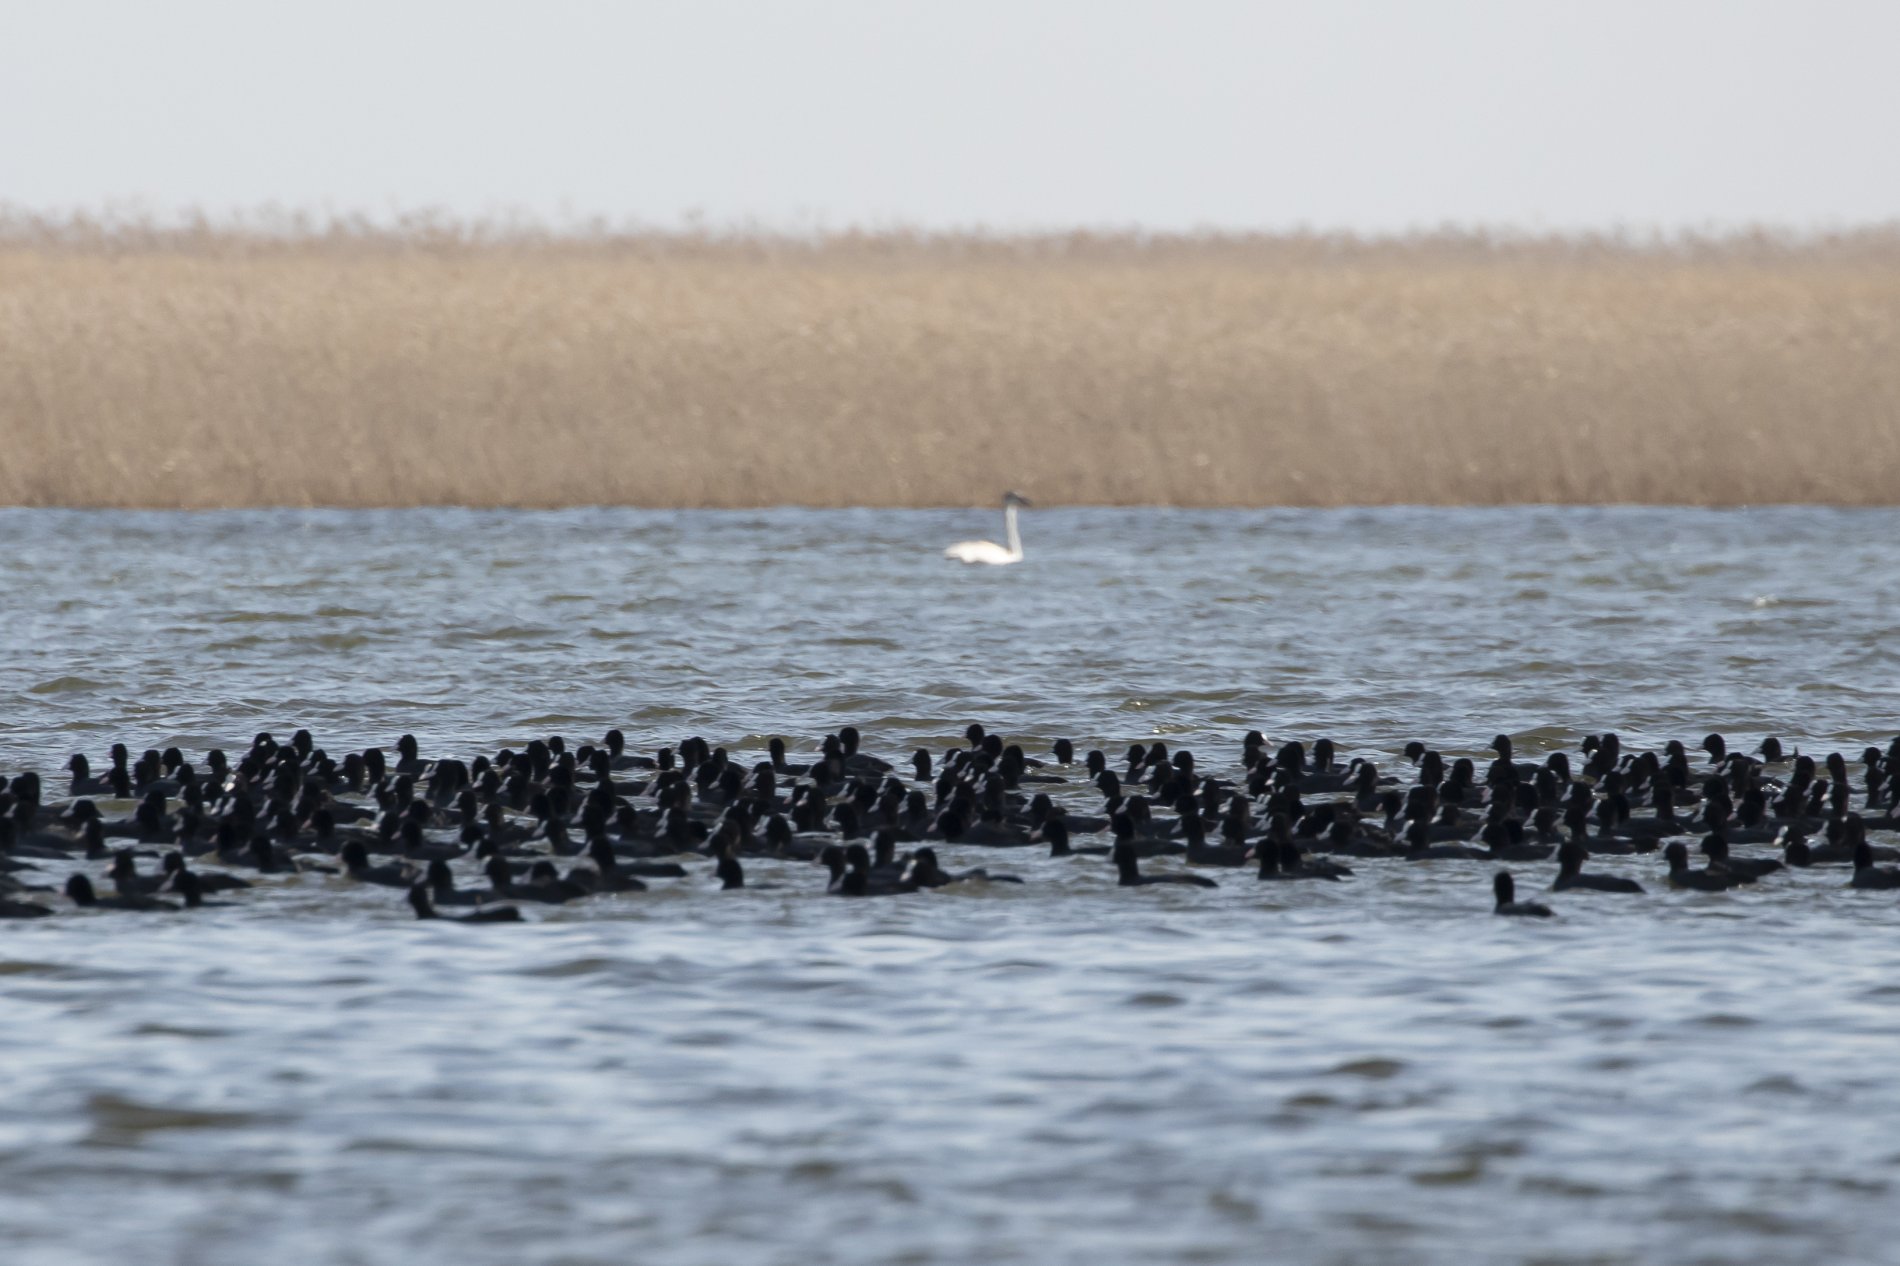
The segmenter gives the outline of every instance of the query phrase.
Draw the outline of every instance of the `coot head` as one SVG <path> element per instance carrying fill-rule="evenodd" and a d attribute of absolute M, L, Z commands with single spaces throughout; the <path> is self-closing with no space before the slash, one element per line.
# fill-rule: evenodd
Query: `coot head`
<path fill-rule="evenodd" d="M 929 884 L 949 877 L 941 871 L 934 849 L 926 846 L 916 850 L 911 859 L 908 876 L 913 882 Z"/>

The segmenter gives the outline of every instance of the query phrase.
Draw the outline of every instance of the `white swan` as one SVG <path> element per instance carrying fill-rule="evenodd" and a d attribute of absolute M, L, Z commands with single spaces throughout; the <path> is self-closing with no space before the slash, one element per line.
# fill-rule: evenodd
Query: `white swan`
<path fill-rule="evenodd" d="M 945 557 L 969 564 L 1005 565 L 1020 562 L 1024 556 L 1017 521 L 1018 507 L 1031 507 L 1031 502 L 1012 491 L 1004 494 L 1002 501 L 1005 523 L 1007 548 L 987 540 L 973 540 L 956 543 L 945 550 Z"/>

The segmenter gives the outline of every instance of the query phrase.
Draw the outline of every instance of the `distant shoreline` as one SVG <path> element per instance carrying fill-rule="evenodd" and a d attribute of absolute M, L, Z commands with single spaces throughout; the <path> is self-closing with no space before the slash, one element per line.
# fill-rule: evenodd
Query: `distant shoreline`
<path fill-rule="evenodd" d="M 871 235 L 802 239 L 721 235 L 554 236 L 438 226 L 284 232 L 50 223 L 0 217 L 0 505 L 172 508 L 411 505 L 728 507 L 986 505 L 1012 486 L 1044 505 L 1773 504 L 1889 505 L 1900 501 L 1900 230 L 1650 241 L 1438 235 L 1413 238 Z"/>

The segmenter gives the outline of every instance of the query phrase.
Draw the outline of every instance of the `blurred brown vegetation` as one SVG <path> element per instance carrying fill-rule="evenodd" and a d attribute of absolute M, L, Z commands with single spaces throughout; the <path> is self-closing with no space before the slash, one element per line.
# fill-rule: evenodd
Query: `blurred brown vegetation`
<path fill-rule="evenodd" d="M 16 215 L 0 221 L 0 504 L 180 507 L 275 505 L 917 505 L 990 503 L 1007 486 L 1049 503 L 1220 505 L 1509 502 L 1891 503 L 1900 490 L 1900 231 L 1639 242 L 1602 239 L 1053 236 L 1017 239 L 896 234 L 790 238 L 297 223 L 265 229 L 49 222 Z"/>

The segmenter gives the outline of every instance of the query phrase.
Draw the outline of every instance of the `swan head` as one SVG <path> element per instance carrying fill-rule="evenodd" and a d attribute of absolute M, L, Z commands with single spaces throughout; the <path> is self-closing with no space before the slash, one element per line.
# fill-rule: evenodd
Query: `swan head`
<path fill-rule="evenodd" d="M 1003 496 L 1002 501 L 1005 508 L 1015 507 L 1020 508 L 1033 508 L 1033 504 L 1028 499 L 1013 491 L 1006 491 Z"/>

